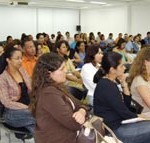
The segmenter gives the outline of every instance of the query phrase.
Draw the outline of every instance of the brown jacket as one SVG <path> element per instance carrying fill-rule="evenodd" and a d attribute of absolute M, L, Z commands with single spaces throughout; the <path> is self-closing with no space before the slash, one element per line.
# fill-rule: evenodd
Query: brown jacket
<path fill-rule="evenodd" d="M 36 143 L 76 143 L 76 133 L 81 127 L 81 125 L 76 122 L 72 117 L 73 113 L 79 109 L 80 108 L 84 108 L 84 107 L 80 105 L 80 102 L 72 97 L 70 97 L 73 102 L 75 104 L 75 108 L 74 112 L 71 104 L 70 101 L 65 98 L 65 93 L 53 86 L 50 86 L 45 88 L 38 93 L 40 96 L 40 97 L 37 104 L 36 113 L 36 121 L 37 121 L 35 137 Z"/>

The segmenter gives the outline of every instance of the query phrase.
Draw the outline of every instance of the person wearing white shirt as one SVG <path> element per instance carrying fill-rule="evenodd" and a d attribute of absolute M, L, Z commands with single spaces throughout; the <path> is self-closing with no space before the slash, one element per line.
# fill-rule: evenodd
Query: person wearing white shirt
<path fill-rule="evenodd" d="M 87 48 L 87 50 L 85 58 L 85 63 L 82 68 L 81 71 L 81 75 L 83 82 L 85 86 L 88 90 L 87 96 L 88 104 L 93 105 L 93 98 L 94 92 L 96 85 L 93 81 L 93 78 L 98 69 L 99 69 L 100 65 L 103 55 L 102 51 L 99 46 L 100 45 L 91 45 L 91 46 Z"/>

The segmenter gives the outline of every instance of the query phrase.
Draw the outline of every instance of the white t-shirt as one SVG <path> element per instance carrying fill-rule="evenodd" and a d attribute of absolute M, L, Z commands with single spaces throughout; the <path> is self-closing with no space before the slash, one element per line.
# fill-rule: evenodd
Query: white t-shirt
<path fill-rule="evenodd" d="M 89 96 L 93 96 L 94 94 L 94 92 L 96 85 L 93 81 L 93 79 L 95 74 L 98 70 L 95 66 L 94 67 L 92 63 L 87 63 L 85 64 L 84 64 L 81 70 L 81 75 L 83 82 L 85 86 L 88 90 L 87 96 L 88 95 Z"/>

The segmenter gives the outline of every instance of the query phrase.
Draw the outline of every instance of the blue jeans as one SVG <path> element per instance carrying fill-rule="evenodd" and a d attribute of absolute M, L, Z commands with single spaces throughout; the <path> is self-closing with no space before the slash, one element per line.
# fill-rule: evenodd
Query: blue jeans
<path fill-rule="evenodd" d="M 88 103 L 89 104 L 93 106 L 93 96 L 91 96 L 87 95 L 87 99 Z"/>
<path fill-rule="evenodd" d="M 35 120 L 31 113 L 28 109 L 21 109 L 17 110 L 9 109 L 5 109 L 4 118 L 7 124 L 13 127 L 24 127 L 28 129 L 32 134 L 34 134 L 35 128 Z"/>
<path fill-rule="evenodd" d="M 150 121 L 139 121 L 141 122 L 132 123 L 121 125 L 118 129 L 114 130 L 114 132 L 119 139 L 124 143 L 149 143 L 150 141 Z"/>

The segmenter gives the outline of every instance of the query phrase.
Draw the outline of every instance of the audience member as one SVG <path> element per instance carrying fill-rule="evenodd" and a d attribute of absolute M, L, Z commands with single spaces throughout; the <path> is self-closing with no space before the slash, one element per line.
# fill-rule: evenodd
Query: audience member
<path fill-rule="evenodd" d="M 49 47 L 47 46 L 44 40 L 44 36 L 43 33 L 39 33 L 36 35 L 37 43 L 40 43 L 42 45 L 42 49 L 41 49 L 43 53 L 49 53 L 50 51 Z"/>
<path fill-rule="evenodd" d="M 23 67 L 27 72 L 30 77 L 32 77 L 33 69 L 37 60 L 36 56 L 35 58 L 36 52 L 36 51 L 35 47 L 34 42 L 27 38 L 23 41 L 23 50 L 24 52 L 22 60 L 22 65 Z"/>
<path fill-rule="evenodd" d="M 150 32 L 147 32 L 147 37 L 144 38 L 145 43 L 146 45 L 150 45 Z"/>
<path fill-rule="evenodd" d="M 80 35 L 79 34 L 75 34 L 74 36 L 74 40 L 70 45 L 70 46 L 71 49 L 75 49 L 76 44 L 79 40 L 80 42 Z"/>
<path fill-rule="evenodd" d="M 150 110 L 150 47 L 145 47 L 141 49 L 137 55 L 137 56 L 134 61 L 131 67 L 129 75 L 130 75 L 129 81 L 130 89 L 131 87 L 131 92 L 133 99 L 134 99 L 140 104 L 144 107 L 143 112 L 149 112 Z"/>
<path fill-rule="evenodd" d="M 127 54 L 125 49 L 126 43 L 124 39 L 123 38 L 119 39 L 119 40 L 117 44 L 117 47 L 113 49 L 113 51 L 121 54 L 122 56 L 122 60 L 124 64 L 128 64 L 133 62 L 132 61 L 128 55 Z"/>
<path fill-rule="evenodd" d="M 91 46 L 87 48 L 87 50 L 84 62 L 85 62 L 85 63 L 82 68 L 81 71 L 81 75 L 83 82 L 85 86 L 88 90 L 87 96 L 88 104 L 93 105 L 93 100 L 94 92 L 96 85 L 93 81 L 93 78 L 98 69 L 99 69 L 100 65 L 103 55 L 103 53 L 100 48 L 99 45 L 91 45 Z"/>
<path fill-rule="evenodd" d="M 66 75 L 66 79 L 67 79 L 65 83 L 68 88 L 72 93 L 72 94 L 80 100 L 83 98 L 81 94 L 80 95 L 76 94 L 77 95 L 73 94 L 73 92 L 74 94 L 76 90 L 77 91 L 76 89 L 83 91 L 84 89 L 83 83 L 80 75 L 79 71 L 76 70 L 74 65 L 72 61 L 72 60 L 69 59 L 67 55 L 68 51 L 67 42 L 65 41 L 60 41 L 57 45 L 57 53 L 61 56 L 65 58 Z"/>
<path fill-rule="evenodd" d="M 126 82 L 126 77 L 124 73 L 125 68 L 122 61 L 122 56 L 118 53 L 112 52 L 108 52 L 108 53 L 104 55 L 102 61 L 101 66 L 102 66 L 97 73 L 94 80 L 97 84 L 94 95 L 94 114 L 103 118 L 105 123 L 111 128 L 119 139 L 124 143 L 145 143 L 149 142 L 150 138 L 149 133 L 150 135 L 150 121 L 141 121 L 134 123 L 123 124 L 121 123 L 123 120 L 130 119 L 138 117 L 137 115 L 133 113 L 129 110 L 130 106 L 131 98 L 127 83 Z M 120 85 L 117 86 L 116 80 L 120 81 Z"/>
<path fill-rule="evenodd" d="M 35 121 L 30 111 L 29 110 L 29 106 L 28 106 L 30 102 L 29 95 L 30 90 L 31 92 L 31 81 L 28 75 L 25 70 L 21 67 L 22 59 L 22 53 L 20 50 L 13 47 L 6 49 L 5 54 L 4 52 L 4 57 L 5 63 L 4 61 L 5 67 L 6 67 L 4 71 L 0 76 L 0 100 L 3 105 L 4 105 L 5 109 L 4 114 L 4 118 L 7 124 L 14 127 L 24 127 L 28 129 L 32 134 L 34 133 L 34 129 Z"/>
<path fill-rule="evenodd" d="M 63 85 L 63 84 L 66 80 L 65 65 L 64 59 L 58 55 L 54 53 L 46 53 L 48 54 L 44 54 L 39 58 L 35 67 L 32 82 L 32 99 L 33 103 L 31 107 L 33 107 L 32 110 L 35 115 L 36 119 L 36 123 L 35 142 L 38 143 L 76 143 L 76 141 L 77 131 L 81 129 L 82 125 L 85 121 L 86 112 L 86 108 L 78 101 L 66 91 Z"/>
<path fill-rule="evenodd" d="M 5 68 L 4 64 L 3 66 L 4 60 L 4 49 L 2 45 L 0 45 L 0 74 L 3 73 L 3 72 Z"/>
<path fill-rule="evenodd" d="M 81 62 L 79 63 L 77 63 L 77 68 L 80 68 L 81 69 L 84 64 L 84 60 L 86 52 L 85 54 L 85 46 L 84 41 L 80 41 L 76 43 L 75 51 L 77 52 L 81 60 Z"/>

